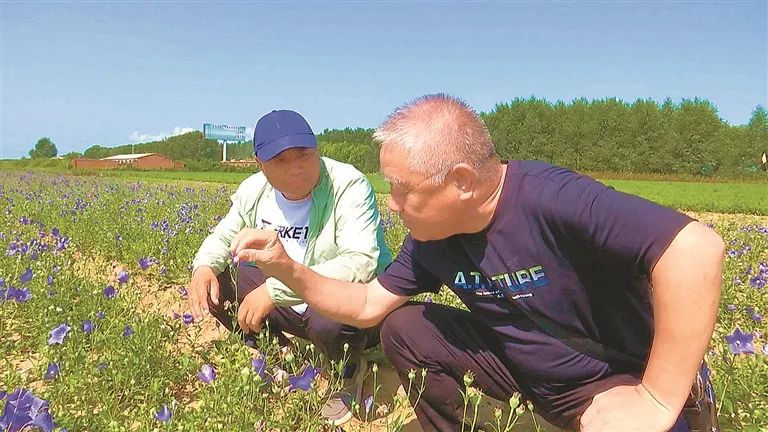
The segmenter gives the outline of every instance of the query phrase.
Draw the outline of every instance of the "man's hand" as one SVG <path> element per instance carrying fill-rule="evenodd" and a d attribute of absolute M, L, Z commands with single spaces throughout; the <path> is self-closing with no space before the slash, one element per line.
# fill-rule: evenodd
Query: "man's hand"
<path fill-rule="evenodd" d="M 193 275 L 188 295 L 188 301 L 193 317 L 197 321 L 201 321 L 205 313 L 209 313 L 208 302 L 209 293 L 213 303 L 219 305 L 219 284 L 215 273 L 211 267 L 207 266 L 201 266 L 196 269 Z"/>
<path fill-rule="evenodd" d="M 286 253 L 275 231 L 271 230 L 262 230 L 251 228 L 245 228 L 237 234 L 232 243 L 231 250 L 235 263 L 246 262 L 253 262 L 257 264 L 258 268 L 267 275 L 280 279 L 290 271 L 293 261 Z"/>
<path fill-rule="evenodd" d="M 618 431 L 629 432 L 634 431 L 641 432 L 666 432 L 672 427 L 677 419 L 678 414 L 671 411 L 640 385 L 634 386 L 617 386 L 595 396 L 590 405 L 581 417 L 580 432 L 614 432 Z"/>
<path fill-rule="evenodd" d="M 238 323 L 243 333 L 255 333 L 259 331 L 264 320 L 275 308 L 275 306 L 270 297 L 265 283 L 258 287 L 246 295 L 240 304 L 238 310 Z"/>

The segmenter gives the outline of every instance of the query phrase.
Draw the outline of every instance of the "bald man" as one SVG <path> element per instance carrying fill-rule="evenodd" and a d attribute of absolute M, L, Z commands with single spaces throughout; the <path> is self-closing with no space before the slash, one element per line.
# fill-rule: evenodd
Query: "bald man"
<path fill-rule="evenodd" d="M 388 205 L 411 231 L 394 263 L 369 284 L 357 284 L 328 279 L 289 259 L 273 232 L 242 230 L 232 244 L 238 260 L 256 261 L 261 269 L 292 287 L 310 306 L 334 320 L 363 328 L 383 322 L 381 333 L 383 349 L 405 383 L 409 370 L 427 368 L 426 385 L 414 409 L 424 431 L 445 431 L 462 429 L 462 376 L 470 369 L 474 374 L 474 385 L 496 399 L 505 400 L 517 391 L 534 404 L 539 414 L 559 428 L 591 432 L 642 431 L 647 432 L 717 430 L 716 421 L 705 411 L 684 409 L 714 327 L 719 299 L 724 243 L 715 232 L 685 215 L 634 196 L 618 192 L 586 176 L 539 161 L 499 161 L 484 123 L 464 102 L 446 95 L 427 95 L 397 109 L 377 130 L 374 137 L 381 142 L 381 170 L 392 187 Z M 405 303 L 416 294 L 439 291 L 445 285 L 470 309 L 466 311 L 433 303 Z M 714 397 L 709 384 L 702 388 L 711 402 Z"/>

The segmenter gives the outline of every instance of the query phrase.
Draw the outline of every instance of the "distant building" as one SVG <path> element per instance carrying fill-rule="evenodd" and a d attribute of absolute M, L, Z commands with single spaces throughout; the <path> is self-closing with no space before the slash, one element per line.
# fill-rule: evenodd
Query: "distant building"
<path fill-rule="evenodd" d="M 221 161 L 220 164 L 237 167 L 243 167 L 258 166 L 258 162 L 254 159 L 244 159 L 242 160 L 235 160 Z"/>
<path fill-rule="evenodd" d="M 155 153 L 143 153 L 139 154 L 133 154 L 117 155 L 99 159 L 89 159 L 79 158 L 73 159 L 72 164 L 73 168 L 78 169 L 94 169 L 115 168 L 127 166 L 139 169 L 176 169 L 185 167 L 182 162 L 177 162 L 163 155 Z"/>

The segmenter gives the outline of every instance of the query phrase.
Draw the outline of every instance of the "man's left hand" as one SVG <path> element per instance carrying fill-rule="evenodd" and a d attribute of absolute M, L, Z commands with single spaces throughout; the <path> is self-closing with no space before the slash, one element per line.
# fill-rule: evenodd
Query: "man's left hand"
<path fill-rule="evenodd" d="M 243 333 L 258 333 L 264 320 L 276 308 L 270 297 L 265 283 L 258 287 L 246 295 L 238 307 L 238 323 Z"/>
<path fill-rule="evenodd" d="M 666 432 L 674 425 L 678 415 L 655 399 L 641 384 L 634 386 L 617 386 L 594 396 L 592 402 L 580 419 L 580 432 L 614 432 L 618 431 L 627 432 L 634 431 L 641 432 Z"/>

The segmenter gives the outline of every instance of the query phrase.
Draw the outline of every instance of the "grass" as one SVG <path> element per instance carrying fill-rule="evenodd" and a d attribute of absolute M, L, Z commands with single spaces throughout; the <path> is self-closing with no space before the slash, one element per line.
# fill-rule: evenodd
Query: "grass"
<path fill-rule="evenodd" d="M 23 387 L 49 402 L 54 421 L 71 430 L 177 430 L 284 430 L 323 431 L 318 411 L 332 386 L 313 386 L 310 391 L 289 391 L 279 374 L 298 374 L 305 362 L 321 364 L 310 346 L 287 353 L 267 340 L 260 340 L 257 348 L 269 366 L 265 381 L 251 365 L 254 353 L 230 335 L 203 340 L 204 324 L 189 324 L 152 308 L 167 304 L 181 314 L 187 302 L 176 288 L 189 282 L 189 262 L 210 229 L 227 210 L 234 185 L 157 183 L 124 179 L 1 172 L 0 189 L 5 211 L 0 213 L 0 290 L 13 286 L 28 290 L 29 299 L 0 303 L 0 393 Z M 768 421 L 768 323 L 762 318 L 768 308 L 765 285 L 768 281 L 768 218 L 743 215 L 722 215 L 710 221 L 729 246 L 724 266 L 722 303 L 707 359 L 713 370 L 723 431 L 761 431 Z M 383 208 L 387 243 L 395 253 L 407 231 L 397 217 Z M 724 339 L 738 329 L 750 335 L 753 354 L 734 355 Z M 352 431 L 400 430 L 400 420 L 384 423 L 360 422 Z M 372 413 L 383 407 L 394 413 L 401 400 L 389 393 L 376 396 Z M 72 328 L 61 344 L 48 344 L 49 333 L 64 322 Z M 445 288 L 431 298 L 436 302 L 460 307 L 460 300 Z M 195 377 L 203 365 L 212 365 L 219 376 L 206 385 Z M 169 423 L 163 423 L 154 416 L 164 404 L 174 413 Z M 125 267 L 131 275 L 127 282 L 116 281 L 117 273 Z M 138 266 L 142 257 L 153 257 L 153 264 L 145 270 Z M 49 366 L 60 366 L 60 375 L 45 379 Z M 105 296 L 108 283 L 118 288 L 115 298 Z M 96 331 L 84 331 L 85 320 L 96 322 Z M 423 379 L 414 370 L 415 386 Z M 133 328 L 133 335 L 125 336 L 126 326 Z M 7 399 L 0 399 L 0 412 L 6 404 Z M 29 271 L 29 281 L 21 276 Z"/>

